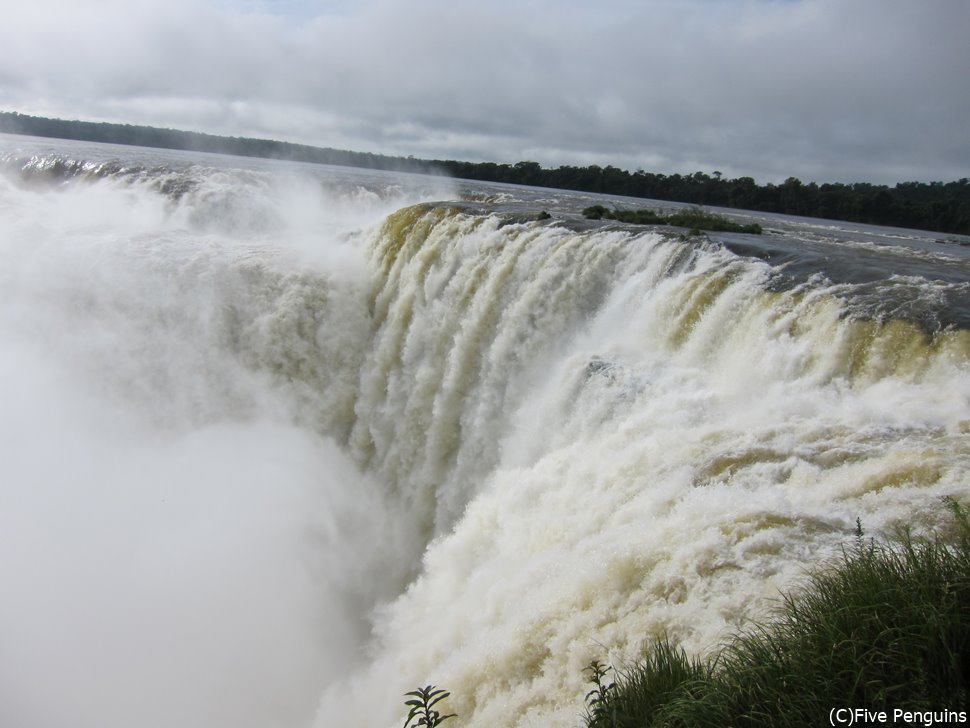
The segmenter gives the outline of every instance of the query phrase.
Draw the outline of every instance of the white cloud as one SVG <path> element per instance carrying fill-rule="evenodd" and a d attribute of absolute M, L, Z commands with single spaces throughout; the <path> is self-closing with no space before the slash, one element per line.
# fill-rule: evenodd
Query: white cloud
<path fill-rule="evenodd" d="M 970 117 L 970 100 L 963 79 L 970 55 L 960 30 L 970 26 L 970 6 L 962 0 L 942 0 L 917 6 L 901 0 L 794 0 L 656 0 L 652 2 L 492 3 L 380 0 L 358 3 L 286 0 L 250 2 L 187 0 L 84 4 L 39 0 L 14 12 L 0 32 L 5 77 L 0 88 L 0 107 L 30 112 L 192 128 L 216 133 L 249 134 L 395 154 L 513 161 L 529 156 L 547 164 L 597 162 L 632 168 L 665 162 L 664 171 L 692 171 L 691 164 L 764 178 L 866 179 L 889 180 L 900 174 L 926 179 L 965 177 L 970 158 L 962 120 Z"/>

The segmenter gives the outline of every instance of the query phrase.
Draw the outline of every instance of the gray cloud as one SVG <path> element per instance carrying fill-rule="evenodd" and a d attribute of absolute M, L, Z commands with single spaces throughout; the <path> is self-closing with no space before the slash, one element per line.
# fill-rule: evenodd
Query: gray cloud
<path fill-rule="evenodd" d="M 155 124 L 237 135 L 253 135 L 394 154 L 506 161 L 530 158 L 545 164 L 596 163 L 668 172 L 718 169 L 729 175 L 749 174 L 763 181 L 793 176 L 819 180 L 953 179 L 967 175 L 970 164 L 965 119 L 970 118 L 970 98 L 964 78 L 970 55 L 962 33 L 970 24 L 970 5 L 963 0 L 938 0 L 916 4 L 903 0 L 652 0 L 648 2 L 461 2 L 378 0 L 356 3 L 317 1 L 102 0 L 81 5 L 65 0 L 39 0 L 11 12 L 0 32 L 0 108 L 70 117 Z"/>

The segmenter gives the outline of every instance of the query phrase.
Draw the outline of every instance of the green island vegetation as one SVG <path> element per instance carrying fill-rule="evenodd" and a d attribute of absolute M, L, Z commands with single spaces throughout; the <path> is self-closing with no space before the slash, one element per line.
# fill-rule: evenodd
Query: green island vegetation
<path fill-rule="evenodd" d="M 572 190 L 740 209 L 815 217 L 970 235 L 970 177 L 950 182 L 902 182 L 892 187 L 867 183 L 805 183 L 792 176 L 780 184 L 757 184 L 752 177 L 725 178 L 721 172 L 666 175 L 639 170 L 631 172 L 611 166 L 562 166 L 549 170 L 530 160 L 511 164 L 465 162 L 452 160 L 427 160 L 339 150 L 269 140 L 231 137 L 134 125 L 72 121 L 0 112 L 0 132 L 228 154 L 419 173 L 446 173 L 456 178 Z"/>
<path fill-rule="evenodd" d="M 611 210 L 602 205 L 594 205 L 583 209 L 583 215 L 589 219 L 608 219 L 627 223 L 649 225 L 670 225 L 687 228 L 694 232 L 705 230 L 754 234 L 762 234 L 762 228 L 758 223 L 744 224 L 736 223 L 722 216 L 693 207 L 666 215 L 662 215 L 651 209 L 622 210 L 616 209 Z"/>
<path fill-rule="evenodd" d="M 868 722 L 904 725 L 963 724 L 970 713 L 970 525 L 965 511 L 955 500 L 946 499 L 953 520 L 930 536 L 916 538 L 905 528 L 885 543 L 866 538 L 858 519 L 854 543 L 843 548 L 841 558 L 812 572 L 805 587 L 782 597 L 771 617 L 735 634 L 709 659 L 692 658 L 667 639 L 656 639 L 640 660 L 620 670 L 594 659 L 584 670 L 593 688 L 585 695 L 585 728 L 723 728 L 802 727 L 806 725 L 852 724 L 861 720 L 853 711 L 868 711 Z M 436 725 L 450 716 L 427 712 L 425 707 L 435 696 L 409 692 L 411 710 L 406 728 L 416 716 L 428 716 L 420 725 Z"/>

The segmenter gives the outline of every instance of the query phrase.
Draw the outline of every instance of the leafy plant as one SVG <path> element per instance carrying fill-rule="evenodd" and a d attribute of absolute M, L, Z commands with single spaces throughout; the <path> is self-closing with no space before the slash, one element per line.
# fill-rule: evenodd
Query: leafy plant
<path fill-rule="evenodd" d="M 585 699 L 587 710 L 587 725 L 604 725 L 610 709 L 610 702 L 612 694 L 618 689 L 614 681 L 606 682 L 606 674 L 614 669 L 610 666 L 607 666 L 594 659 L 583 671 L 591 673 L 588 681 L 596 686 L 586 694 Z"/>
<path fill-rule="evenodd" d="M 448 697 L 450 693 L 433 685 L 429 685 L 404 694 L 411 698 L 405 702 L 405 706 L 410 706 L 410 710 L 403 728 L 424 726 L 428 728 L 435 728 L 449 718 L 456 717 L 454 713 L 443 715 L 433 707 L 441 701 Z"/>

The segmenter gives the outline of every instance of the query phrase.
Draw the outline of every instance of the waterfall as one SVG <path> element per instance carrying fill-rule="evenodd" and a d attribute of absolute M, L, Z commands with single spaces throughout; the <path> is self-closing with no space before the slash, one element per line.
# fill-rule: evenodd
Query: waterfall
<path fill-rule="evenodd" d="M 783 259 L 735 252 L 755 243 L 581 221 L 582 196 L 457 187 L 443 180 L 255 161 L 200 162 L 189 154 L 65 144 L 0 157 L 0 494 L 0 571 L 6 594 L 0 609 L 0 723 L 22 726 L 153 727 L 400 725 L 404 692 L 431 683 L 445 687 L 462 726 L 570 724 L 582 712 L 583 668 L 593 658 L 627 664 L 650 640 L 665 634 L 695 654 L 707 654 L 851 538 L 858 517 L 870 533 L 935 524 L 945 495 L 965 500 L 970 456 L 970 332 L 956 321 L 968 287 L 964 260 L 944 247 L 877 246 L 860 232 L 832 244 L 806 223 L 778 223 L 765 244 L 785 248 Z M 907 262 L 906 275 L 861 275 L 877 252 Z"/>

